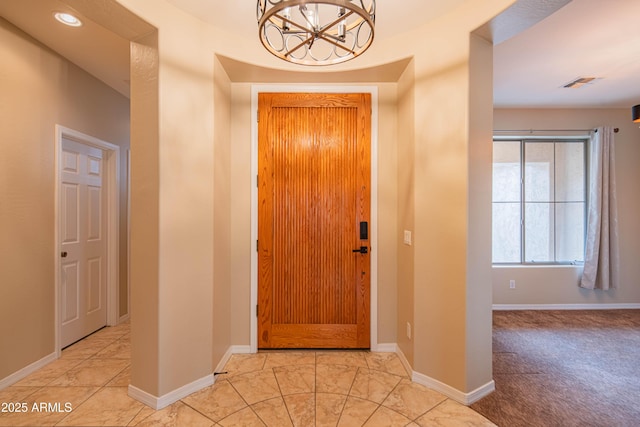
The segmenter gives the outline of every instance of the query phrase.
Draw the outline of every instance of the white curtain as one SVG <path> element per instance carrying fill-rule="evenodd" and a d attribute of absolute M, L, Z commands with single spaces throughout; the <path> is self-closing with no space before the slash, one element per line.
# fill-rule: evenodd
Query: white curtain
<path fill-rule="evenodd" d="M 584 270 L 580 286 L 589 289 L 600 289 L 604 290 L 619 287 L 619 270 L 618 232 L 616 198 L 614 144 L 614 132 L 612 127 L 601 127 L 592 133 L 590 142 L 589 201 L 585 259 Z"/>

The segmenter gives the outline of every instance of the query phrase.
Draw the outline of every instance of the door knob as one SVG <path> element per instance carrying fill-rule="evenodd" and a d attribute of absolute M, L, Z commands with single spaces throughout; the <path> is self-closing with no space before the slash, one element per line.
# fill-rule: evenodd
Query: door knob
<path fill-rule="evenodd" d="M 366 246 L 361 246 L 360 248 L 352 250 L 352 252 L 356 253 L 367 254 L 368 252 L 368 247 Z"/>
<path fill-rule="evenodd" d="M 66 258 L 68 254 L 66 251 L 62 251 L 64 252 L 61 252 L 61 256 L 62 258 Z"/>

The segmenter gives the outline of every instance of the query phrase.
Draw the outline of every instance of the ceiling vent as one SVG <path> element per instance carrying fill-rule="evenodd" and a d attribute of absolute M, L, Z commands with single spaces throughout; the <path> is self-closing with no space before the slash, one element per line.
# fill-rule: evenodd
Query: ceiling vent
<path fill-rule="evenodd" d="M 562 87 L 567 88 L 571 88 L 576 89 L 591 83 L 598 78 L 594 77 L 580 77 L 562 86 Z"/>

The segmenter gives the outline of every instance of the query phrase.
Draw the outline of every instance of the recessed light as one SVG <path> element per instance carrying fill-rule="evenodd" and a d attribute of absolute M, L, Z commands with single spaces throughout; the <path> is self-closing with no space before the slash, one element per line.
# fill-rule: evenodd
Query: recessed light
<path fill-rule="evenodd" d="M 68 26 L 77 27 L 81 26 L 82 22 L 76 17 L 71 14 L 63 12 L 55 12 L 54 15 L 55 19 L 64 24 Z"/>

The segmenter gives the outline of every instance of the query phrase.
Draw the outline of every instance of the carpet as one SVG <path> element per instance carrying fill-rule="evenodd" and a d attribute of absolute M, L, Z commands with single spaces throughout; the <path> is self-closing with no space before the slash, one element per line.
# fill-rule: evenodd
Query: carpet
<path fill-rule="evenodd" d="M 606 427 L 640 426 L 640 310 L 598 310 L 594 311 L 496 311 L 493 315 L 493 369 L 496 391 L 470 407 L 501 427 L 600 426 Z"/>

